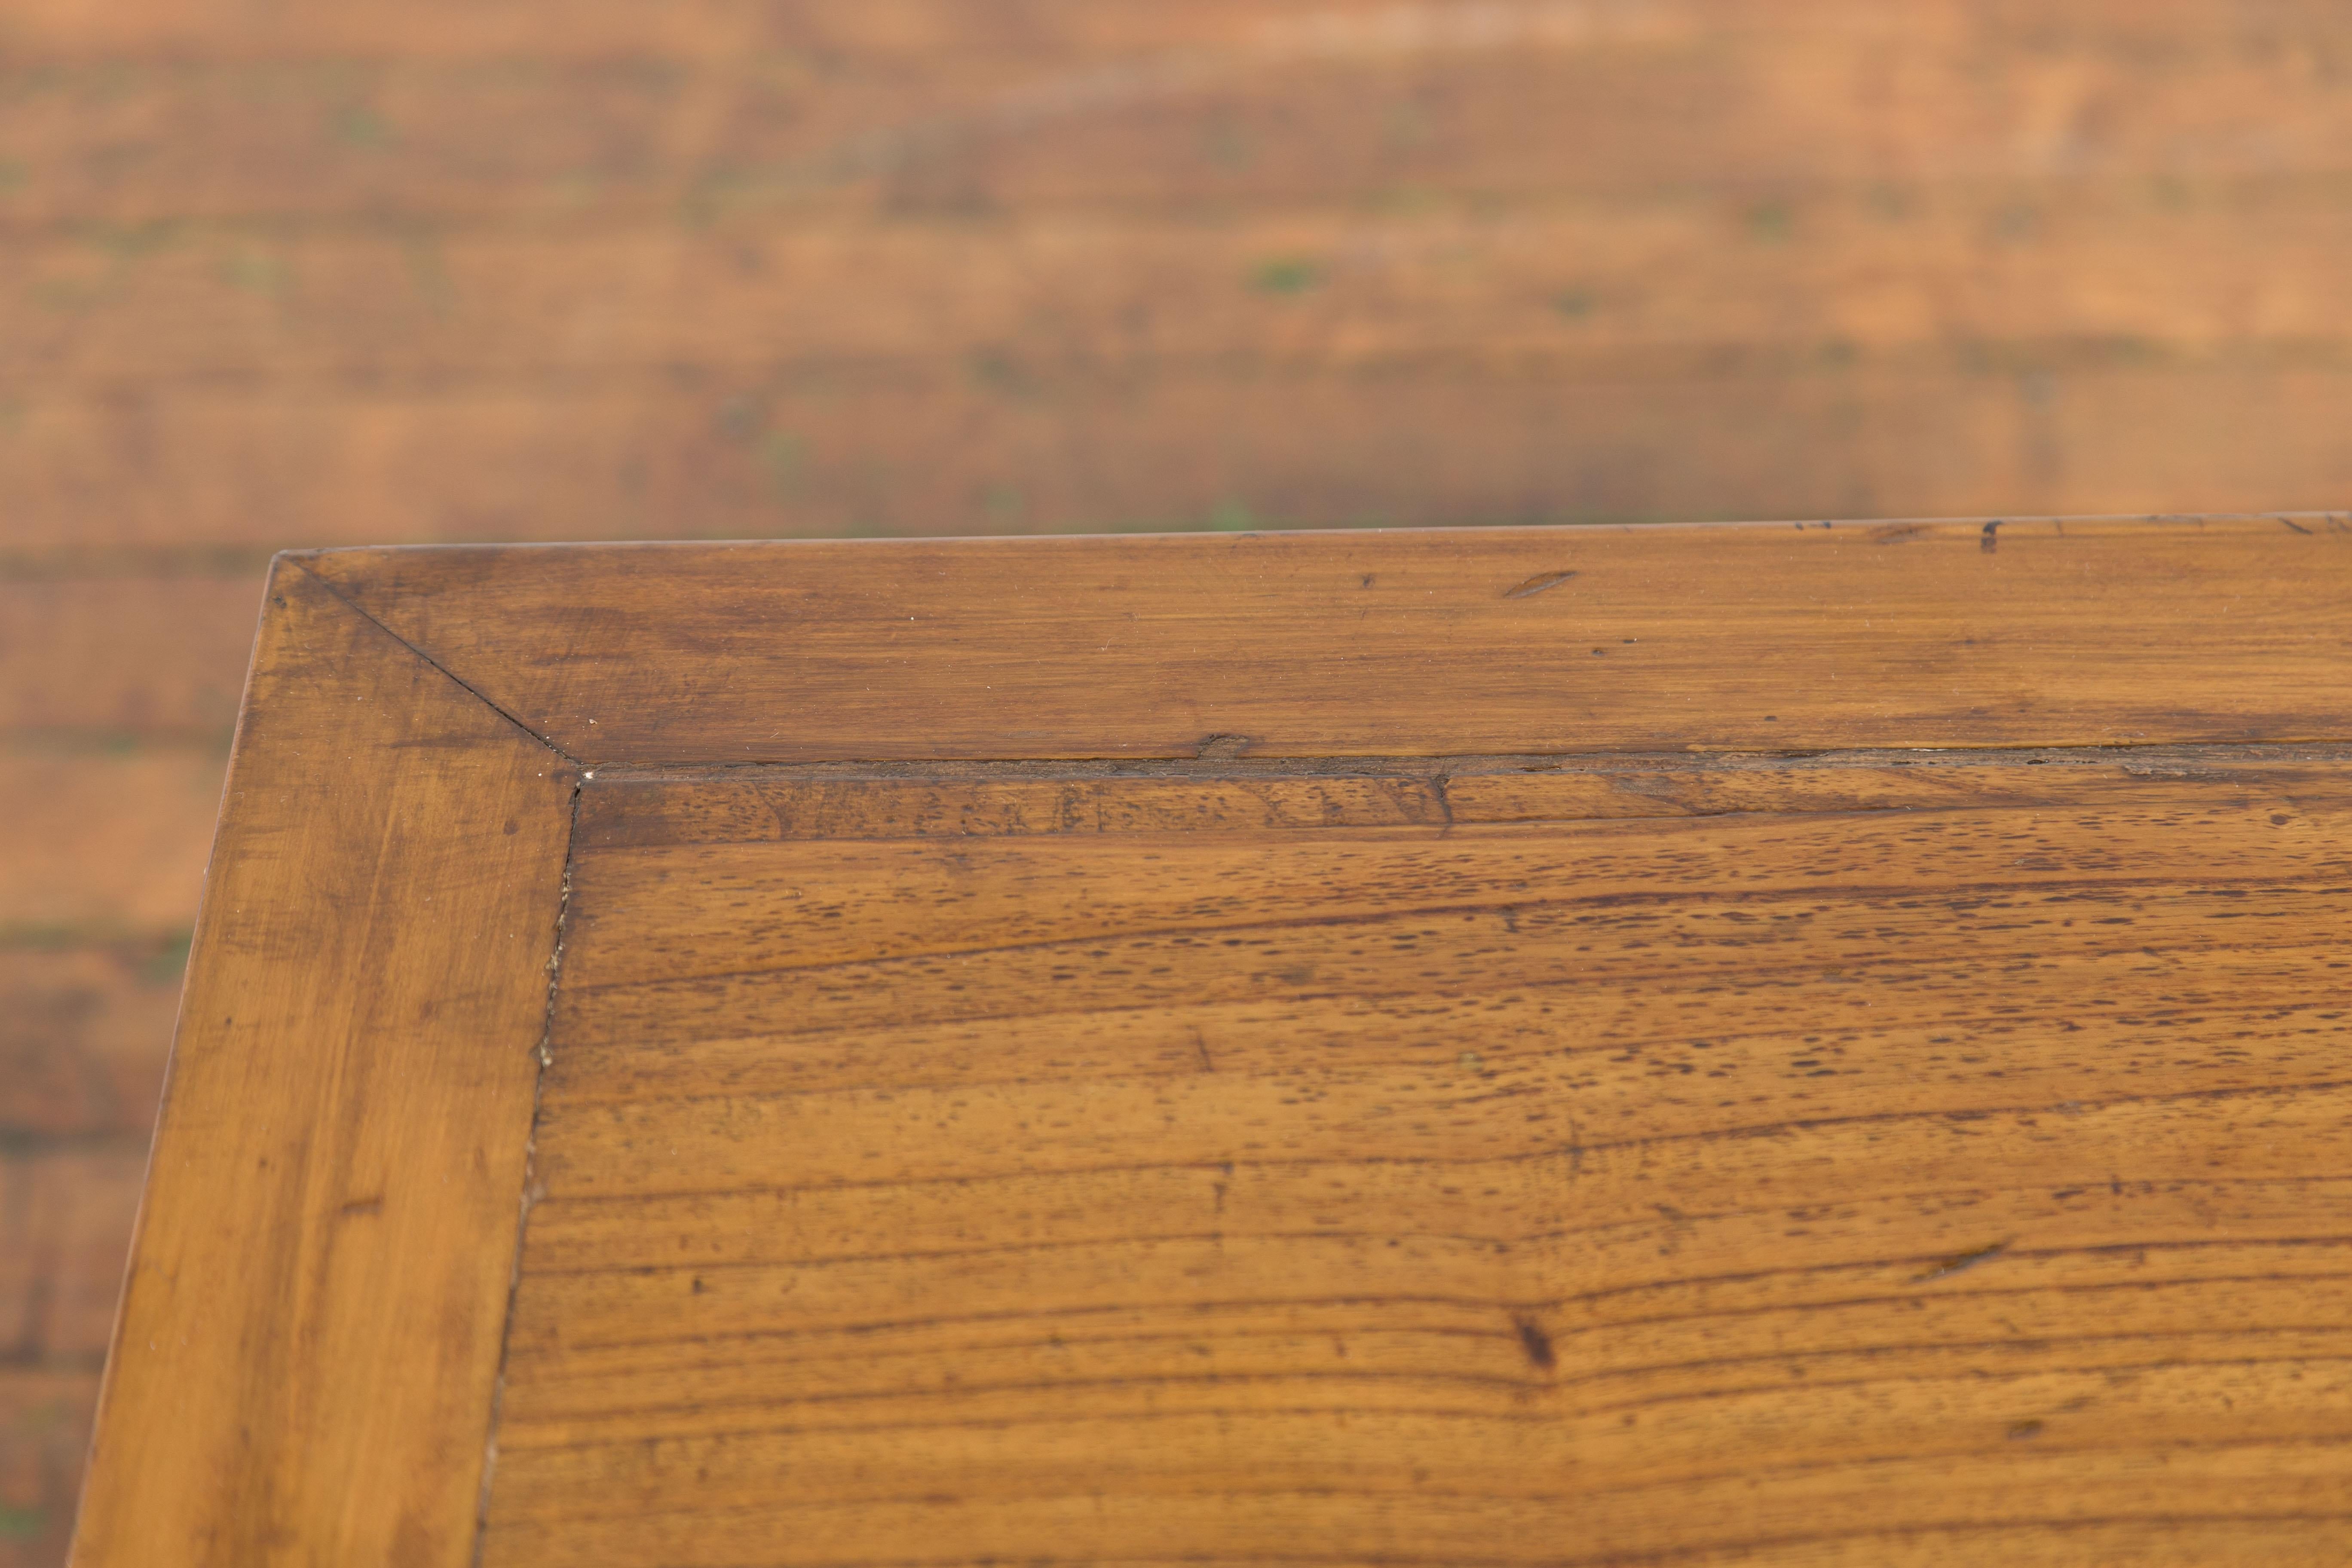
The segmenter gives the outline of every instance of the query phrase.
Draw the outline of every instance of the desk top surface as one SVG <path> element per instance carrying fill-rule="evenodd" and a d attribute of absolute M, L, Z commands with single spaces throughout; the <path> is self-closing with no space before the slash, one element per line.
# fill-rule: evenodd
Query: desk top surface
<path fill-rule="evenodd" d="M 2307 516 L 871 543 L 352 551 L 281 557 L 268 594 L 78 1540 L 76 1563 L 531 1564 L 2307 1562 L 2352 1544 L 2351 1119 L 2352 521 Z"/>

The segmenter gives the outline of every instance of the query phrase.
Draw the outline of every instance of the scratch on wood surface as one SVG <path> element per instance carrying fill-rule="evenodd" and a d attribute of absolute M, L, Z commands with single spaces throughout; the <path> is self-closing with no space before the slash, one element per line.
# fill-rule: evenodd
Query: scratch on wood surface
<path fill-rule="evenodd" d="M 1946 1279 L 1993 1259 L 2003 1254 L 2015 1240 L 2011 1237 L 1969 1251 L 1945 1258 L 1929 1268 L 1913 1277 L 1912 1283 L 1926 1283 Z"/>
<path fill-rule="evenodd" d="M 516 1306 L 520 1297 L 526 1245 L 532 1210 L 547 1194 L 539 1169 L 538 1136 L 548 1072 L 553 1062 L 552 1043 L 566 941 L 571 921 L 584 782 L 593 777 L 593 769 L 572 785 L 553 934 L 544 968 L 548 983 L 541 1034 L 533 1051 L 539 1069 L 533 1079 L 531 1130 L 525 1145 L 524 1181 L 519 1195 L 515 1251 L 509 1281 L 506 1315 L 491 1394 L 491 1415 L 476 1498 L 472 1563 L 479 1568 L 488 1542 L 490 1499 L 497 1470 Z"/>
<path fill-rule="evenodd" d="M 1503 596 L 1509 600 L 1530 597 L 1558 586 L 1576 577 L 1578 574 L 1571 569 L 1536 574 L 1527 579 L 1505 593 Z"/>

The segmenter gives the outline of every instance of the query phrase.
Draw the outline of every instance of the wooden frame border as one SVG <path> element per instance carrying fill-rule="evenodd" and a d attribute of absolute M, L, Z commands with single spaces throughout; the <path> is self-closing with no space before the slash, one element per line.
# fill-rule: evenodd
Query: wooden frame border
<path fill-rule="evenodd" d="M 576 769 L 336 595 L 297 560 L 274 563 L 210 868 L 72 1557 L 79 1564 L 459 1564 L 472 1559 L 549 994 Z"/>
<path fill-rule="evenodd" d="M 76 1542 L 79 1568 L 153 1563 L 464 1565 L 476 1552 L 578 786 L 598 766 L 835 761 L 1400 756 L 2326 742 L 2352 737 L 2352 520 L 2327 517 L 1552 530 L 1129 539 L 355 550 L 282 556 L 275 563 L 247 687 Z"/>
<path fill-rule="evenodd" d="M 2233 742 L 2352 739 L 2343 692 L 2352 600 L 2352 516 L 1619 527 L 1347 533 L 345 551 L 308 558 L 312 570 L 390 630 L 583 764 L 1264 756 L 1311 757 Z"/>

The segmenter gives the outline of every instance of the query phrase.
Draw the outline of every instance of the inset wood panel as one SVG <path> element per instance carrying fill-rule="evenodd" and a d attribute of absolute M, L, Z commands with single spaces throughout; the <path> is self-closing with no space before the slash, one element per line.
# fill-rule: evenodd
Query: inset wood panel
<path fill-rule="evenodd" d="M 487 1563 L 1349 1563 L 1887 1562 L 1996 1552 L 2005 1561 L 2304 1562 L 2352 1540 L 2352 1329 L 2334 1304 L 2352 1269 L 2352 1096 L 2339 1047 L 2352 1023 L 2352 774 L 2330 753 L 2191 753 L 1659 763 L 1656 760 L 793 769 L 602 774 L 586 784 L 483 1559 Z"/>

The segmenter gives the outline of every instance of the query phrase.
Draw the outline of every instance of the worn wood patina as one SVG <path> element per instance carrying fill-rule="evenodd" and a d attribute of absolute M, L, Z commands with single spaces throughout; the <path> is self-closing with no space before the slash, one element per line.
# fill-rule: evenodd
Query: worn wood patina
<path fill-rule="evenodd" d="M 156 1563 L 618 1564 L 2315 1563 L 2352 1550 L 2352 525 L 2305 517 L 1060 541 L 348 551 L 282 558 L 258 646 L 75 1560 L 84 1568 Z"/>

